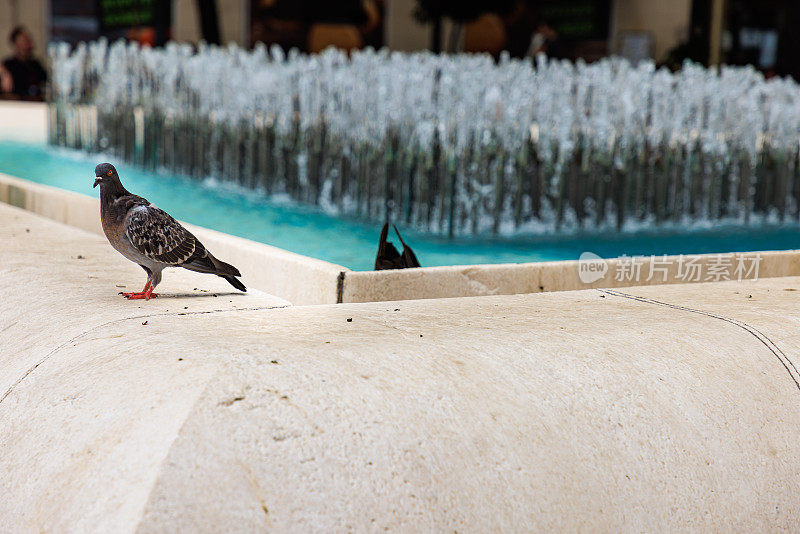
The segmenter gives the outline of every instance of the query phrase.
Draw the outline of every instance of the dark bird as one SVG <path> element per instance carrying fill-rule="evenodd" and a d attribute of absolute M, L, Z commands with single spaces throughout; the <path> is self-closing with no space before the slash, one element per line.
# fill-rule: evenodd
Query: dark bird
<path fill-rule="evenodd" d="M 151 204 L 145 199 L 129 192 L 122 185 L 116 169 L 109 163 L 100 163 L 95 169 L 96 178 L 93 187 L 100 186 L 101 221 L 104 232 L 111 245 L 126 258 L 140 265 L 148 275 L 144 289 L 138 293 L 122 293 L 127 299 L 147 299 L 159 296 L 152 291 L 160 283 L 163 269 L 167 267 L 181 267 L 196 272 L 214 274 L 223 278 L 239 291 L 246 291 L 246 287 L 236 278 L 242 275 L 235 267 L 215 258 L 198 239 L 167 213 Z"/>
<path fill-rule="evenodd" d="M 395 225 L 392 225 L 403 247 L 403 253 L 399 253 L 393 244 L 387 241 L 389 222 L 384 224 L 381 232 L 378 251 L 375 263 L 375 270 L 399 269 L 416 267 L 420 267 L 420 264 L 412 249 L 404 242 Z"/>

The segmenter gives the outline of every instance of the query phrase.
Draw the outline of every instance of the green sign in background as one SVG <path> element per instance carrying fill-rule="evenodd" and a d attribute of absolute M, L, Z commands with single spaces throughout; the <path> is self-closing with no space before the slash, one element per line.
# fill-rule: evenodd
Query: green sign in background
<path fill-rule="evenodd" d="M 98 0 L 98 13 L 100 21 L 100 26 L 104 30 L 137 26 L 146 26 L 154 24 L 155 4 L 156 0 Z"/>
<path fill-rule="evenodd" d="M 559 34 L 563 40 L 603 40 L 608 39 L 610 14 L 610 0 L 545 0 L 539 3 L 541 12 Z"/>

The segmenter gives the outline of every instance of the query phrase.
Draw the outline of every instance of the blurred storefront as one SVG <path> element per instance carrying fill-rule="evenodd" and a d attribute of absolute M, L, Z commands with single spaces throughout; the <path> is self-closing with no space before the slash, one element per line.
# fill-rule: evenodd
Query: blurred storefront
<path fill-rule="evenodd" d="M 113 39 L 122 37 L 157 46 L 169 39 L 195 43 L 202 39 L 222 43 L 234 42 L 246 47 L 260 41 L 312 52 L 333 44 L 342 48 L 381 47 L 407 51 L 436 48 L 446 51 L 489 52 L 498 57 L 502 50 L 519 57 L 539 49 L 559 57 L 591 60 L 611 54 L 620 54 L 634 61 L 647 58 L 677 68 L 686 58 L 706 63 L 753 64 L 766 73 L 800 75 L 800 40 L 793 28 L 800 19 L 800 3 L 796 0 L 672 0 L 666 3 L 649 0 L 435 0 L 311 0 L 0 0 L 0 57 L 10 52 L 6 36 L 18 23 L 27 27 L 42 56 L 45 44 L 55 39 L 74 43 L 103 36 Z"/>

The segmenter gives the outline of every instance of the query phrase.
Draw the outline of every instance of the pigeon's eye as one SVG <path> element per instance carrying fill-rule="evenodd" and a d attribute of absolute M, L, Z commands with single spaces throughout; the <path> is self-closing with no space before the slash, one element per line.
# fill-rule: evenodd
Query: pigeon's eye
<path fill-rule="evenodd" d="M 112 170 L 109 170 L 107 173 L 108 176 L 111 176 L 112 174 Z"/>

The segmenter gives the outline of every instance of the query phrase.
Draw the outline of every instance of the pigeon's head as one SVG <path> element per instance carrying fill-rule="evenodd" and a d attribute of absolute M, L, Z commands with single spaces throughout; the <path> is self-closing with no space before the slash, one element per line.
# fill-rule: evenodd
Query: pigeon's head
<path fill-rule="evenodd" d="M 115 168 L 111 163 L 102 163 L 96 166 L 95 171 L 96 178 L 93 187 L 95 187 L 100 184 L 107 184 L 111 182 L 115 182 L 119 183 L 119 177 Z"/>

